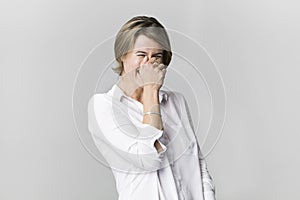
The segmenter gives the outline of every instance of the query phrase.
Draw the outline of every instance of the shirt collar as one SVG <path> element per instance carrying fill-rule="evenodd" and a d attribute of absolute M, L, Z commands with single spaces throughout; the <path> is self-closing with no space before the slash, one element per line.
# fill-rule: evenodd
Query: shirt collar
<path fill-rule="evenodd" d="M 127 97 L 128 99 L 128 97 L 116 83 L 112 86 L 112 88 L 106 93 L 111 96 L 112 96 L 116 99 L 120 101 L 121 101 L 122 97 Z M 160 89 L 159 92 L 159 101 L 161 104 L 162 100 L 167 101 L 168 99 L 168 93 L 165 91 Z"/>

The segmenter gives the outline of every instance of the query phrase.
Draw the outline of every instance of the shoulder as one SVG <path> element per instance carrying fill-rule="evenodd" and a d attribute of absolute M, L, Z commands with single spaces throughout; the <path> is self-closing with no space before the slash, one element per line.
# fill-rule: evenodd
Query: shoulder
<path fill-rule="evenodd" d="M 97 94 L 93 94 L 92 97 L 91 95 L 88 101 L 88 103 L 89 105 L 95 102 L 104 101 L 105 97 L 106 98 L 104 93 L 95 93 Z"/>
<path fill-rule="evenodd" d="M 183 103 L 185 102 L 185 98 L 183 94 L 181 92 L 177 91 L 167 91 L 163 90 L 163 92 L 167 94 L 168 98 L 168 101 L 172 103 L 178 104 L 179 103 Z"/>
<path fill-rule="evenodd" d="M 117 96 L 114 93 L 114 91 L 118 88 L 115 83 L 114 85 L 113 85 L 104 92 L 96 93 L 91 96 L 90 97 L 88 101 L 90 105 L 93 102 L 99 102 L 106 103 L 104 102 L 108 103 L 110 99 L 111 100 L 113 96 Z"/>
<path fill-rule="evenodd" d="M 88 103 L 88 107 L 89 111 L 91 109 L 95 109 L 99 111 L 102 110 L 109 108 L 109 105 L 111 105 L 111 101 L 109 100 L 110 98 L 108 97 L 110 96 L 105 93 L 98 93 L 94 94 L 89 98 Z"/>
<path fill-rule="evenodd" d="M 182 93 L 178 91 L 166 91 L 167 95 L 168 93 L 168 98 L 166 103 L 165 108 L 168 108 L 179 114 L 177 115 L 181 116 L 183 112 L 184 114 L 187 106 L 185 98 L 183 93 Z"/>

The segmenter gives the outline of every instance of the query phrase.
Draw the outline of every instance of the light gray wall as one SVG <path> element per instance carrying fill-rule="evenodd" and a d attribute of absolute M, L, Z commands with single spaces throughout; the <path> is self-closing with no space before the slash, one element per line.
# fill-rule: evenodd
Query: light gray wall
<path fill-rule="evenodd" d="M 1 27 L 0 48 L 0 86 L 1 90 L 0 107 L 1 112 L 0 141 L 0 199 L 9 200 L 24 199 L 28 200 L 49 199 L 63 200 L 100 199 L 117 199 L 112 173 L 89 154 L 79 140 L 73 120 L 72 103 L 73 84 L 79 67 L 93 47 L 105 39 L 115 34 L 123 23 L 133 16 L 143 14 L 156 16 L 167 28 L 175 29 L 192 37 L 206 48 L 216 63 L 224 80 L 227 98 L 227 114 L 226 123 L 220 139 L 207 159 L 210 172 L 214 178 L 217 189 L 217 199 L 231 200 L 270 199 L 276 200 L 289 199 L 299 199 L 298 185 L 300 162 L 298 154 L 299 150 L 299 108 L 300 96 L 299 81 L 300 23 L 299 3 L 295 1 L 249 1 L 188 1 L 184 2 L 166 1 L 63 1 L 0 1 L 0 23 Z M 197 116 L 196 110 L 192 108 L 192 116 Z"/>

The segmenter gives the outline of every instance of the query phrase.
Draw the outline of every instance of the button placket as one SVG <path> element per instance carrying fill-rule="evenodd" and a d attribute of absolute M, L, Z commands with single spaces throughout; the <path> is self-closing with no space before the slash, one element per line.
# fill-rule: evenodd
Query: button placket
<path fill-rule="evenodd" d="M 177 181 L 178 188 L 181 192 L 182 190 L 182 185 L 181 181 L 177 179 L 176 181 Z"/>
<path fill-rule="evenodd" d="M 180 200 L 185 200 L 185 195 L 184 197 L 183 191 L 178 192 L 180 193 Z"/>
<path fill-rule="evenodd" d="M 179 190 L 180 192 L 182 189 L 182 179 L 180 175 L 176 170 L 175 168 L 174 171 L 174 177 Z M 174 165 L 173 166 L 174 168 Z"/>
<path fill-rule="evenodd" d="M 183 187 L 185 186 L 182 185 L 181 178 L 178 178 L 177 182 L 178 180 L 178 187 L 180 195 L 180 199 L 183 200 L 187 199 L 185 197 L 186 194 L 184 193 L 186 192 L 184 188 Z"/>

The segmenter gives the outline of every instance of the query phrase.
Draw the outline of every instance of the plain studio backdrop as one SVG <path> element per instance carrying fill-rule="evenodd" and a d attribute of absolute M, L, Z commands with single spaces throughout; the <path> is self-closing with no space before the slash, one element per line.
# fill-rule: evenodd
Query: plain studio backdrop
<path fill-rule="evenodd" d="M 295 1 L 264 0 L 184 1 L 74 1 L 67 0 L 52 1 L 27 1 L 0 1 L 0 62 L 1 66 L 0 77 L 1 96 L 0 101 L 1 118 L 0 133 L 0 200 L 47 200 L 116 199 L 117 195 L 112 174 L 109 170 L 90 155 L 80 141 L 73 121 L 72 96 L 74 82 L 80 65 L 91 50 L 98 44 L 116 33 L 124 22 L 136 15 L 145 15 L 154 16 L 168 28 L 179 31 L 189 36 L 204 46 L 217 65 L 224 82 L 227 98 L 227 112 L 225 125 L 222 134 L 215 147 L 206 159 L 217 189 L 217 199 L 228 200 L 269 199 L 276 200 L 300 198 L 299 187 L 300 150 L 299 137 L 300 67 L 300 40 L 300 21 L 299 2 Z M 195 109 L 191 108 L 193 116 L 197 115 Z"/>

